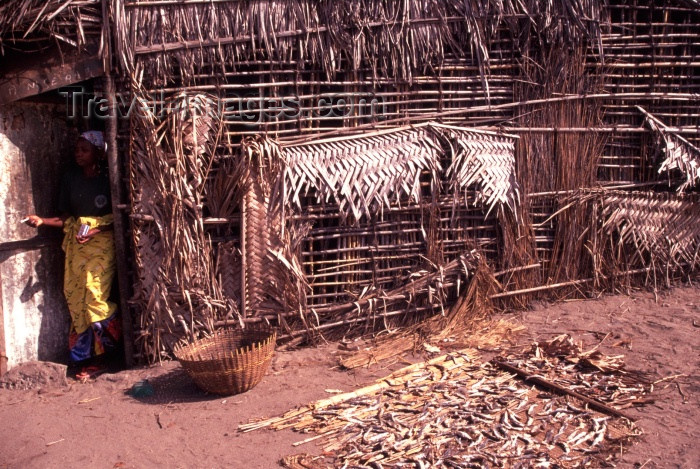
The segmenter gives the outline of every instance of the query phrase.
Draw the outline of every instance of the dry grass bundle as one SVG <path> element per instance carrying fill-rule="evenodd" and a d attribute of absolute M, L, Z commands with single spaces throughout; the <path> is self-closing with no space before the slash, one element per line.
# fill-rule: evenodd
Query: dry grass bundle
<path fill-rule="evenodd" d="M 346 369 L 353 369 L 363 367 L 370 367 L 376 364 L 388 365 L 397 361 L 407 353 L 427 354 L 431 356 L 458 348 L 469 348 L 477 350 L 485 350 L 498 351 L 502 349 L 503 344 L 512 342 L 518 334 L 525 330 L 524 326 L 510 321 L 501 319 L 495 320 L 484 317 L 465 317 L 458 330 L 453 330 L 448 333 L 438 330 L 432 335 L 426 335 L 425 328 L 436 329 L 435 324 L 440 322 L 441 316 L 436 315 L 418 324 L 399 331 L 393 331 L 387 336 L 380 336 L 371 342 L 371 345 L 350 354 L 343 354 L 339 364 Z M 472 316 L 478 316 L 478 312 L 474 312 Z M 450 311 L 456 308 L 453 306 Z"/>
<path fill-rule="evenodd" d="M 604 146 L 604 134 L 591 132 L 575 133 L 559 133 L 555 131 L 551 133 L 531 134 L 520 139 L 518 148 L 519 154 L 517 179 L 521 182 L 525 194 L 549 193 L 550 199 L 529 197 L 523 204 L 523 218 L 533 220 L 532 227 L 506 226 L 506 235 L 513 238 L 515 232 L 522 235 L 517 243 L 519 254 L 513 258 L 522 265 L 535 262 L 543 263 L 543 283 L 554 283 L 583 278 L 592 274 L 592 268 L 586 247 L 589 218 L 587 209 L 577 205 L 561 212 L 555 217 L 548 217 L 565 206 L 550 194 L 564 193 L 595 185 L 598 165 Z M 533 57 L 524 58 L 521 68 L 525 75 L 523 82 L 517 85 L 517 94 L 527 98 L 566 94 L 578 95 L 599 92 L 603 85 L 603 75 L 591 74 L 586 67 L 586 49 L 585 42 L 573 47 L 562 48 L 563 44 L 558 41 L 545 41 L 546 47 L 532 50 Z M 593 127 L 601 124 L 603 115 L 599 102 L 576 101 L 569 103 L 547 103 L 525 107 L 518 119 L 523 127 Z M 527 282 L 539 278 L 520 278 L 513 286 L 515 289 L 532 286 Z M 503 267 L 513 267 L 509 263 Z M 505 220 L 512 223 L 518 220 Z"/>
<path fill-rule="evenodd" d="M 411 324 L 426 316 L 438 313 L 443 314 L 451 299 L 450 294 L 456 284 L 464 283 L 474 265 L 471 253 L 466 253 L 458 258 L 439 266 L 413 271 L 397 282 L 399 286 L 389 290 L 374 288 L 365 288 L 356 300 L 348 303 L 330 303 L 320 306 L 309 307 L 307 312 L 300 314 L 308 333 L 315 333 L 331 329 L 341 330 L 343 335 L 358 335 L 371 332 L 378 327 L 390 330 L 390 318 L 396 318 L 395 322 L 402 324 Z M 293 316 L 300 315 L 294 312 Z"/>
<path fill-rule="evenodd" d="M 142 334 L 138 339 L 143 355 L 155 360 L 168 353 L 182 336 L 196 337 L 200 331 L 212 331 L 216 319 L 226 317 L 231 309 L 236 310 L 236 305 L 223 297 L 214 269 L 211 243 L 203 225 L 203 201 L 207 178 L 221 131 L 221 124 L 216 113 L 216 101 L 210 96 L 181 93 L 169 100 L 161 117 L 148 112 L 148 106 L 142 106 L 143 113 L 131 120 L 136 155 L 131 161 L 133 207 L 132 216 L 135 221 L 134 237 L 137 243 L 137 264 L 140 280 L 135 288 L 137 296 L 146 302 L 146 312 L 141 321 Z"/>
<path fill-rule="evenodd" d="M 459 342 L 461 336 L 468 334 L 481 321 L 488 318 L 493 310 L 493 306 L 489 296 L 500 290 L 500 284 L 495 278 L 491 269 L 483 256 L 478 256 L 473 276 L 466 287 L 466 291 L 459 297 L 448 313 L 444 317 L 436 316 L 427 322 L 422 329 L 422 333 L 437 341 L 456 336 Z"/>

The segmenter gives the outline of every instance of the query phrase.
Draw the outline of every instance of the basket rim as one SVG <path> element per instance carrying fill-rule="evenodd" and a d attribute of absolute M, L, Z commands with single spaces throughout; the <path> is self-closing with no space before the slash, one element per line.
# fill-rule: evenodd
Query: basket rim
<path fill-rule="evenodd" d="M 228 353 L 225 358 L 240 358 L 244 356 L 269 347 L 272 345 L 273 349 L 276 343 L 277 333 L 276 328 L 270 327 L 257 327 L 249 329 L 223 328 L 219 329 L 208 335 L 192 341 L 186 338 L 181 339 L 173 348 L 173 354 L 178 361 L 195 362 L 200 363 L 221 361 L 225 357 L 219 357 L 208 359 L 193 359 L 188 357 L 195 353 L 198 347 L 215 346 L 218 339 L 233 334 L 239 335 L 238 339 L 244 337 L 246 333 L 261 333 L 265 336 L 256 339 L 252 343 L 242 347 L 237 346 Z"/>
<path fill-rule="evenodd" d="M 269 327 L 256 327 L 243 330 L 231 328 L 217 330 L 213 333 L 191 342 L 182 341 L 174 352 L 181 366 L 200 389 L 206 392 L 223 395 L 238 394 L 247 391 L 258 384 L 266 373 L 275 351 L 277 330 Z M 244 340 L 246 345 L 238 347 Z"/>

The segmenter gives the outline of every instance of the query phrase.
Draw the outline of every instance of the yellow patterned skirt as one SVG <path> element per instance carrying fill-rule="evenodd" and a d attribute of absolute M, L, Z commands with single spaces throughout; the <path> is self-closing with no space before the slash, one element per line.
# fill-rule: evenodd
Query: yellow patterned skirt
<path fill-rule="evenodd" d="M 76 235 L 81 224 L 88 224 L 92 228 L 108 225 L 113 222 L 112 214 L 101 217 L 90 217 L 68 218 L 64 223 L 64 238 L 62 246 L 65 252 L 64 291 L 71 317 L 71 329 L 69 339 L 71 359 L 75 361 L 81 361 L 101 354 L 117 345 L 120 335 L 119 322 L 115 319 L 116 305 L 108 300 L 116 271 L 115 250 L 112 230 L 99 233 L 83 244 L 77 242 Z"/>

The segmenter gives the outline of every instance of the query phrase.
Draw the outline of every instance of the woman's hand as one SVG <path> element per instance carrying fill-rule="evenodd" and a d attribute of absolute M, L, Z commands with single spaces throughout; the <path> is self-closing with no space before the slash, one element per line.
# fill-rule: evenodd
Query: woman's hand
<path fill-rule="evenodd" d="M 102 231 L 98 228 L 92 228 L 85 234 L 87 235 L 82 236 L 76 235 L 76 239 L 79 244 L 83 244 L 89 241 L 92 237 L 101 232 Z"/>
<path fill-rule="evenodd" d="M 62 217 L 55 217 L 43 218 L 33 214 L 26 217 L 21 221 L 24 223 L 35 228 L 43 225 L 51 227 L 61 228 L 64 224 L 64 220 L 68 216 Z"/>
<path fill-rule="evenodd" d="M 40 217 L 36 215 L 32 214 L 33 215 L 29 215 L 25 218 L 22 221 L 28 225 L 36 228 L 43 224 L 44 224 L 44 220 Z"/>

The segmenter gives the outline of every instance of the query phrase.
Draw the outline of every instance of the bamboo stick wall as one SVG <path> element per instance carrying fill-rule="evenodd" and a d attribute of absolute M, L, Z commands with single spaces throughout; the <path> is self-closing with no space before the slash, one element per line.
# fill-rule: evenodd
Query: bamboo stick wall
<path fill-rule="evenodd" d="M 142 355 L 152 360 L 168 353 L 172 340 L 232 321 L 271 319 L 293 329 L 377 318 L 377 309 L 354 313 L 352 305 L 370 291 L 395 289 L 403 276 L 426 266 L 422 255 L 441 266 L 478 247 L 496 270 L 540 264 L 539 268 L 519 271 L 503 285 L 512 291 L 596 277 L 596 288 L 611 288 L 634 279 L 617 275 L 622 271 L 645 269 L 659 260 L 648 249 L 642 253 L 618 230 L 600 228 L 616 199 L 590 196 L 592 189 L 629 186 L 664 192 L 678 188 L 677 174 L 659 175 L 659 149 L 638 104 L 696 147 L 700 146 L 700 13 L 693 2 L 577 1 L 570 12 L 548 2 L 511 2 L 478 2 L 479 10 L 463 11 L 464 2 L 322 1 L 187 1 L 112 1 L 117 56 L 130 88 L 122 90 L 157 108 L 182 95 L 209 95 L 220 110 L 221 130 L 210 156 L 191 159 L 156 117 L 147 126 L 143 117 L 131 118 L 131 183 L 136 276 L 136 310 L 141 320 L 138 341 Z M 240 233 L 252 228 L 241 224 L 240 202 L 246 192 L 235 164 L 251 149 L 242 143 L 246 137 L 261 136 L 277 141 L 282 149 L 320 138 L 334 138 L 429 121 L 504 131 L 520 136 L 515 148 L 516 178 L 522 192 L 515 213 L 492 211 L 474 202 L 479 190 L 472 186 L 456 205 L 450 194 L 433 206 L 428 180 L 423 175 L 423 202 L 405 198 L 383 210 L 382 216 L 348 226 L 335 203 L 317 203 L 313 192 L 304 201 L 302 211 L 287 215 L 301 228 L 298 253 L 307 284 L 301 311 L 282 311 L 279 316 L 244 311 L 245 282 L 235 265 L 249 265 Z M 160 192 L 158 181 L 169 172 L 186 185 L 196 181 L 197 192 L 168 203 L 193 209 L 185 218 L 174 220 L 147 202 Z M 437 311 L 440 300 L 409 301 L 403 296 L 383 310 L 384 318 L 402 318 L 402 311 Z M 188 247 L 176 262 L 163 243 L 167 238 Z M 163 267 L 163 257 L 179 264 L 175 282 Z M 636 192 L 654 214 L 657 194 Z M 152 157 L 168 161 L 160 170 L 146 169 Z M 182 274 L 204 257 L 206 261 L 192 278 Z M 673 269 L 694 268 L 692 257 L 673 263 Z M 429 242 L 431 228 L 444 233 L 439 245 Z M 197 170 L 177 170 L 183 157 Z M 456 285 L 450 284 L 446 296 L 455 296 Z"/>

